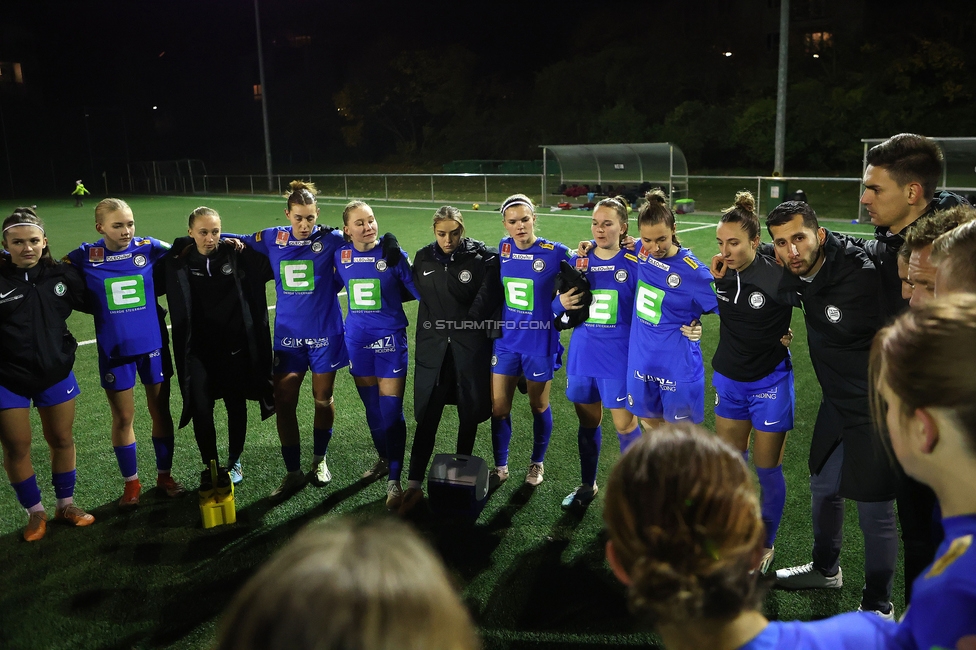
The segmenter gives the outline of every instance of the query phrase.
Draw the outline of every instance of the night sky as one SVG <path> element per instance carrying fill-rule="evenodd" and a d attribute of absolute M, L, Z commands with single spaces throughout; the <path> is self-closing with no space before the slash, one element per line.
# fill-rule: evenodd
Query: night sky
<path fill-rule="evenodd" d="M 669 0 L 658 2 L 415 2 L 260 0 L 273 156 L 278 170 L 321 170 L 380 163 L 436 166 L 455 158 L 531 158 L 541 143 L 619 141 L 650 137 L 675 139 L 684 133 L 667 125 L 674 108 L 685 101 L 720 107 L 729 97 L 775 97 L 777 0 Z M 127 162 L 183 158 L 203 159 L 211 172 L 261 172 L 264 167 L 260 104 L 253 97 L 258 78 L 253 0 L 9 1 L 0 10 L 0 62 L 21 61 L 25 82 L 22 88 L 0 88 L 7 149 L 18 185 L 43 176 L 46 185 L 88 169 L 117 169 Z M 865 57 L 865 46 L 896 48 L 924 25 L 927 39 L 944 31 L 971 55 L 976 3 L 957 1 L 927 5 L 925 22 L 898 18 L 916 2 L 793 0 L 793 31 L 816 30 L 830 16 L 836 43 L 829 59 L 804 59 L 803 44 L 791 39 L 791 82 L 808 75 L 854 87 L 863 82 L 850 76 L 851 64 Z M 353 97 L 348 114 L 339 111 L 339 97 Z M 870 124 L 850 127 L 864 136 Z"/>

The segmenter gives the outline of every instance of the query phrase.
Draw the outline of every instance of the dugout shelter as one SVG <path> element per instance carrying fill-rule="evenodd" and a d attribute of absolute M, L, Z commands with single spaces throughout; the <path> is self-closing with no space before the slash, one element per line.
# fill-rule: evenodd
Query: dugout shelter
<path fill-rule="evenodd" d="M 688 166 L 684 155 L 679 147 L 671 143 L 636 143 L 573 145 L 539 145 L 543 150 L 543 173 L 544 183 L 548 182 L 552 159 L 558 163 L 559 186 L 571 184 L 586 185 L 597 189 L 596 194 L 609 194 L 607 188 L 614 186 L 614 194 L 621 194 L 620 187 L 633 188 L 634 193 L 642 186 L 658 186 L 666 190 L 672 204 L 679 198 L 688 198 Z M 543 186 L 544 196 L 553 189 Z"/>

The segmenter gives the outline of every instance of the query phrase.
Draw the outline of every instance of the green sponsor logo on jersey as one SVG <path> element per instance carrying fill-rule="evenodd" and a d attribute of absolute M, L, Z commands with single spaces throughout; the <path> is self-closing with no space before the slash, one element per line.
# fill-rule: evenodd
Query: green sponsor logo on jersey
<path fill-rule="evenodd" d="M 382 305 L 381 297 L 380 280 L 376 278 L 370 279 L 350 279 L 348 283 L 348 288 L 349 310 L 367 310 L 372 311 L 381 309 Z"/>
<path fill-rule="evenodd" d="M 636 313 L 639 318 L 652 324 L 658 325 L 661 319 L 661 311 L 664 298 L 667 293 L 642 281 L 639 281 L 635 298 Z"/>
<path fill-rule="evenodd" d="M 503 278 L 506 305 L 511 309 L 521 311 L 533 311 L 534 305 L 534 284 L 532 279 L 512 278 Z"/>
<path fill-rule="evenodd" d="M 108 278 L 104 282 L 108 307 L 110 311 L 143 307 L 147 304 L 143 277 L 139 275 Z"/>
<path fill-rule="evenodd" d="M 286 292 L 313 292 L 315 287 L 314 270 L 313 260 L 281 260 L 280 265 L 279 277 L 280 275 L 282 289 Z"/>
<path fill-rule="evenodd" d="M 618 294 L 617 290 L 593 290 L 592 293 L 593 298 L 589 310 L 588 322 L 606 325 L 613 325 L 617 324 L 618 314 Z"/>

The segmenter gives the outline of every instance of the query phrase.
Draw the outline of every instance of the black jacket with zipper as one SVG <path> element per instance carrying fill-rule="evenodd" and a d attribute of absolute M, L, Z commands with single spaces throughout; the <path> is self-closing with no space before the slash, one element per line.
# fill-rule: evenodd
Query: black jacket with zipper
<path fill-rule="evenodd" d="M 247 399 L 260 402 L 262 420 L 274 414 L 272 374 L 273 356 L 265 285 L 274 278 L 267 257 L 248 249 L 238 252 L 233 245 L 222 241 L 213 255 L 208 258 L 212 272 L 232 278 L 231 286 L 238 300 L 239 309 L 235 308 L 232 312 L 244 322 L 228 322 L 227 326 L 240 334 L 241 344 L 246 347 L 249 363 L 247 375 L 237 378 L 239 387 Z M 192 373 L 187 370 L 192 357 L 206 367 L 221 363 L 219 347 L 215 357 L 214 347 L 198 343 L 194 336 L 194 305 L 206 304 L 218 309 L 222 296 L 204 297 L 192 295 L 190 258 L 196 251 L 193 239 L 186 237 L 177 240 L 166 260 L 166 290 L 172 329 L 175 362 L 183 398 L 183 407 L 179 427 L 187 426 L 199 405 L 194 403 L 195 390 L 190 385 Z M 209 314 L 207 320 L 220 320 L 220 315 Z"/>
<path fill-rule="evenodd" d="M 485 328 L 500 317 L 501 295 L 498 253 L 474 240 L 463 238 L 453 255 L 445 256 L 434 242 L 420 250 L 414 258 L 413 279 L 421 298 L 418 309 L 415 352 L 414 408 L 416 421 L 422 421 L 431 395 L 440 378 L 442 363 L 450 346 L 456 370 L 456 393 L 450 403 L 465 400 L 477 414 L 479 423 L 491 416 L 491 371 L 492 339 L 498 336 L 497 330 Z"/>
<path fill-rule="evenodd" d="M 72 369 L 78 344 L 65 323 L 72 310 L 85 311 L 85 284 L 80 272 L 69 264 L 43 259 L 31 269 L 16 268 L 6 255 L 0 261 L 0 385 L 19 395 L 31 396 L 65 379 Z"/>

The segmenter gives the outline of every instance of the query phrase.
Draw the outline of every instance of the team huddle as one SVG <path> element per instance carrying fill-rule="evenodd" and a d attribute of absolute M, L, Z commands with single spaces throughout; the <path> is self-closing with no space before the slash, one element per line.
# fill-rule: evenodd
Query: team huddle
<path fill-rule="evenodd" d="M 754 461 L 759 483 L 758 553 L 749 573 L 766 574 L 775 561 L 775 542 L 787 495 L 782 465 L 787 433 L 793 428 L 795 396 L 790 345 L 793 308 L 803 309 L 813 366 L 823 394 L 809 455 L 814 531 L 812 563 L 774 572 L 778 588 L 839 588 L 844 498 L 855 500 L 864 537 L 865 582 L 860 609 L 894 619 L 891 594 L 898 552 L 895 500 L 905 548 L 906 600 L 911 600 L 911 583 L 932 563 L 943 535 L 935 493 L 893 464 L 871 404 L 896 401 L 892 365 L 879 365 L 876 334 L 908 307 L 924 309 L 927 298 L 946 291 L 966 291 L 974 270 L 950 251 L 976 238 L 975 212 L 961 196 L 934 192 L 942 167 L 941 151 L 928 139 L 903 133 L 870 150 L 862 200 L 878 230 L 874 241 L 828 232 L 805 202 L 789 201 L 772 209 L 761 226 L 752 194 L 740 192 L 715 229 L 719 254 L 704 262 L 681 244 L 667 196 L 651 190 L 637 208 L 637 238 L 628 233 L 631 206 L 621 197 L 599 200 L 592 214 L 592 239 L 575 250 L 535 235 L 536 208 L 526 195 L 512 195 L 500 206 L 505 235 L 495 249 L 464 236 L 463 216 L 449 205 L 433 214 L 434 240 L 411 260 L 391 233 L 382 236 L 370 205 L 356 200 L 344 207 L 341 230 L 320 226 L 314 185 L 293 181 L 284 211 L 289 223 L 247 235 L 224 233 L 218 212 L 202 206 L 188 216 L 188 236 L 171 244 L 135 235 L 134 214 L 122 199 L 105 199 L 95 207 L 95 227 L 103 238 L 74 250 L 59 263 L 51 258 L 42 222 L 30 208 L 20 208 L 3 222 L 4 257 L 0 260 L 0 430 L 7 476 L 29 518 L 23 538 L 35 542 L 46 534 L 47 516 L 30 459 L 30 404 L 36 405 L 51 453 L 57 520 L 83 527 L 95 519 L 74 503 L 75 455 L 71 429 L 78 386 L 72 371 L 76 343 L 65 323 L 72 309 L 93 314 L 100 376 L 112 413 L 112 444 L 124 484 L 119 508 L 137 507 L 141 492 L 133 425 L 136 376 L 145 387 L 156 462 L 156 486 L 170 498 L 187 492 L 172 476 L 175 425 L 169 410 L 169 382 L 175 368 L 183 405 L 178 426 L 192 425 L 201 459 L 199 498 L 220 501 L 244 478 L 247 401 L 259 402 L 263 419 L 275 415 L 285 473 L 272 498 L 285 499 L 309 484 L 322 488 L 333 480 L 327 461 L 336 410 L 333 394 L 337 372 L 347 366 L 363 402 L 376 456 L 362 478 L 387 481 L 386 508 L 404 515 L 423 501 L 423 483 L 443 409 L 452 403 L 458 410 L 458 454 L 471 454 L 478 424 L 490 419 L 493 456 L 492 487 L 508 479 L 514 391 L 526 392 L 533 417 L 533 444 L 524 481 L 540 485 L 553 426 L 550 393 L 553 377 L 566 358 L 567 394 L 577 413 L 581 484 L 562 501 L 565 508 L 585 508 L 596 496 L 604 407 L 610 411 L 621 454 L 661 432 L 705 421 L 705 366 L 699 343 L 703 313 L 720 315 L 719 343 L 712 359 L 716 448 Z M 403 405 L 409 352 L 404 301 L 419 300 L 414 357 L 414 415 L 417 425 L 403 486 L 407 431 Z M 304 471 L 297 411 L 301 384 L 310 370 L 314 403 L 311 460 Z M 214 409 L 223 400 L 228 417 L 228 457 L 219 459 Z M 973 512 L 961 512 L 965 521 L 945 525 L 945 539 L 953 544 L 976 529 Z M 269 321 L 264 285 L 273 279 L 277 293 L 274 328 Z M 172 326 L 173 355 L 158 298 L 165 294 Z M 560 343 L 559 330 L 573 328 L 567 352 Z M 631 557 L 613 568 L 629 576 Z M 349 304 L 344 320 L 338 297 L 343 291 Z M 763 224 L 773 243 L 760 243 Z M 613 544 L 625 543 L 612 529 Z"/>

